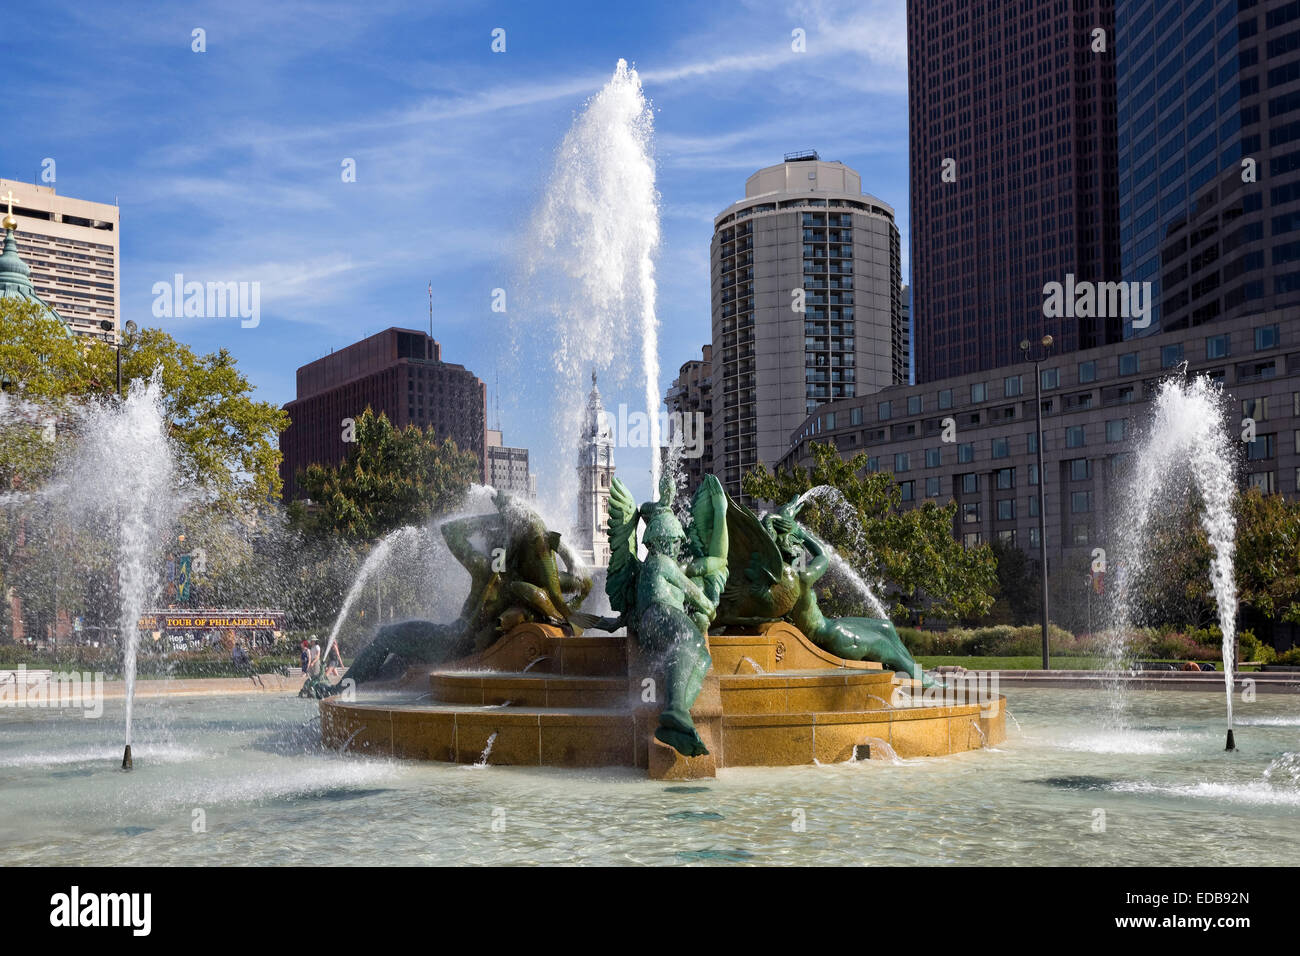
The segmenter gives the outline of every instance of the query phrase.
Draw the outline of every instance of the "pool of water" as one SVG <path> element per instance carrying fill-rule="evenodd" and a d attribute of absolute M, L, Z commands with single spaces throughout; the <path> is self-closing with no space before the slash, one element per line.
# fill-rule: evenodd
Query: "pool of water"
<path fill-rule="evenodd" d="M 102 720 L 86 720 L 78 713 L 0 708 L 0 865 L 596 863 L 705 864 L 1297 865 L 1300 854 L 1300 696 L 1268 694 L 1238 706 L 1237 753 L 1223 752 L 1223 697 L 1214 693 L 1134 692 L 1129 697 L 1129 732 L 1107 732 L 1107 702 L 1089 691 L 1009 689 L 1008 740 L 998 748 L 941 758 L 789 768 L 723 770 L 716 780 L 674 784 L 646 780 L 643 771 L 480 768 L 344 756 L 320 748 L 315 702 L 259 695 L 137 701 L 133 773 L 121 773 L 121 703 L 108 702 Z"/>

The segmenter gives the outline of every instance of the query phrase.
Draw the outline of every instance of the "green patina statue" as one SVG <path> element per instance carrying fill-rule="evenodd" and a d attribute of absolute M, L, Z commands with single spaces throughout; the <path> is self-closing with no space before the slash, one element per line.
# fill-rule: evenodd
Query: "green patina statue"
<path fill-rule="evenodd" d="M 361 651 L 337 685 L 328 685 L 318 673 L 310 676 L 299 696 L 322 697 L 338 693 L 351 682 L 358 684 L 374 679 L 391 654 L 409 663 L 436 664 L 484 650 L 500 636 L 521 623 L 538 622 L 564 626 L 591 590 L 591 578 L 580 570 L 580 562 L 558 533 L 548 531 L 535 512 L 501 492 L 494 499 L 497 512 L 445 522 L 440 529 L 450 551 L 470 574 L 471 587 L 457 620 L 442 624 L 418 620 L 400 622 L 380 628 L 370 643 Z M 472 542 L 477 535 L 486 543 L 482 550 Z M 557 566 L 557 557 L 565 564 L 564 572 Z"/>
<path fill-rule="evenodd" d="M 763 622 L 789 620 L 820 648 L 847 660 L 871 660 L 920 680 L 925 687 L 934 686 L 933 679 L 924 675 L 900 639 L 892 623 L 886 619 L 847 617 L 826 619 L 819 607 L 815 586 L 830 567 L 829 547 L 796 520 L 804 502 L 799 497 L 761 519 L 743 505 L 728 499 L 727 515 L 730 549 L 728 557 L 733 568 L 743 568 L 743 573 L 732 573 L 722 595 L 715 622 L 718 627 L 750 628 Z"/>
<path fill-rule="evenodd" d="M 666 474 L 660 485 L 660 500 L 637 508 L 631 494 L 619 479 L 612 480 L 608 524 L 611 558 L 605 587 L 613 609 L 622 612 L 618 618 L 599 622 L 608 631 L 623 623 L 645 651 L 662 659 L 667 687 L 655 737 L 687 757 L 708 754 L 690 713 L 712 663 L 705 637 L 727 578 L 727 498 L 715 476 L 707 476 L 692 500 L 690 531 L 685 530 L 672 510 L 673 482 Z M 642 520 L 647 524 L 641 540 L 648 552 L 644 561 L 637 559 L 637 525 Z"/>

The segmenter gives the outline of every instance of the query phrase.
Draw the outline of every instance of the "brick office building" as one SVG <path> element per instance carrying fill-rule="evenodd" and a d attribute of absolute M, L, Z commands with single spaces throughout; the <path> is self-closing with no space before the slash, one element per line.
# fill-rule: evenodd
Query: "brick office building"
<path fill-rule="evenodd" d="M 347 446 L 343 440 L 343 420 L 357 417 L 368 406 L 377 414 L 383 412 L 398 429 L 411 424 L 432 429 L 437 438 L 450 437 L 460 449 L 473 452 L 484 469 L 486 449 L 486 392 L 484 382 L 463 366 L 442 361 L 440 344 L 423 332 L 392 327 L 297 369 L 297 398 L 283 406 L 292 423 L 281 435 L 283 495 L 285 502 L 301 496 L 294 475 L 312 463 L 335 465 L 345 458 Z"/>

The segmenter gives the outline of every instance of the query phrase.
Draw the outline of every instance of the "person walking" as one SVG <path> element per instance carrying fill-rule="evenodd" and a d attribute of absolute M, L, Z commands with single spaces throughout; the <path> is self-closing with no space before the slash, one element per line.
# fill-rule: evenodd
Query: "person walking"
<path fill-rule="evenodd" d="M 305 639 L 301 643 L 300 651 L 301 669 L 304 677 L 308 676 L 309 672 L 310 658 L 311 657 L 309 640 Z"/>

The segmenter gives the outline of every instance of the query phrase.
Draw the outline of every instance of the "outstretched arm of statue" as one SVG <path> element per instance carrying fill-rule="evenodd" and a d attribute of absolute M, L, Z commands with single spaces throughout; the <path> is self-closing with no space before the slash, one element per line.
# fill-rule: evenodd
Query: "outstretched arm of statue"
<path fill-rule="evenodd" d="M 811 554 L 813 559 L 800 573 L 804 580 L 810 585 L 819 580 L 829 568 L 830 560 L 828 555 L 829 547 L 816 535 L 800 524 L 799 530 L 805 549 Z"/>
<path fill-rule="evenodd" d="M 473 546 L 470 540 L 471 535 L 480 530 L 491 532 L 500 528 L 501 522 L 495 515 L 481 515 L 459 519 L 442 524 L 441 533 L 449 549 L 459 562 L 463 566 L 474 576 L 489 573 L 491 569 L 491 558 Z"/>

